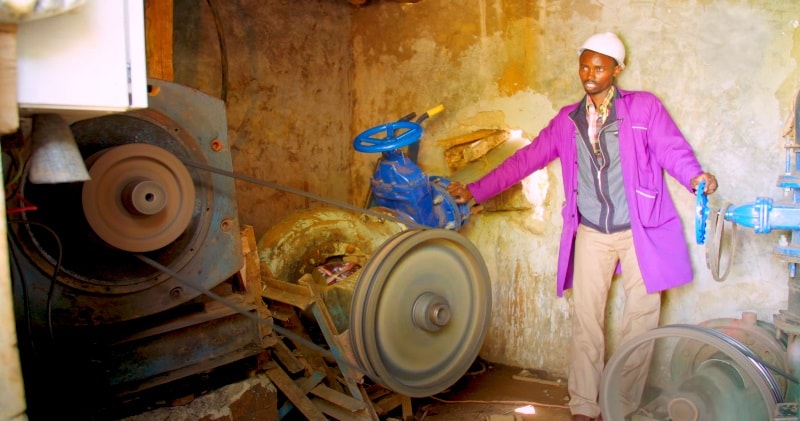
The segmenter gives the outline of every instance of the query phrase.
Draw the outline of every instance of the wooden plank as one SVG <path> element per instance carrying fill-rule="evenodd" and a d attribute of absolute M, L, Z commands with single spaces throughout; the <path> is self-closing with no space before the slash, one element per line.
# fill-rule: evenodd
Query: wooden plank
<path fill-rule="evenodd" d="M 449 148 L 445 152 L 445 160 L 448 166 L 452 170 L 457 170 L 464 167 L 469 163 L 483 158 L 487 153 L 496 147 L 504 143 L 510 138 L 510 132 L 503 130 L 498 130 L 489 135 L 470 144 L 464 144 Z"/>
<path fill-rule="evenodd" d="M 306 394 L 310 392 L 314 387 L 322 381 L 326 377 L 322 374 L 317 372 L 311 374 L 311 376 L 301 378 L 294 381 L 297 386 Z M 278 412 L 279 418 L 280 419 L 289 414 L 289 412 L 295 407 L 290 401 L 286 401 L 281 407 Z"/>
<path fill-rule="evenodd" d="M 275 367 L 270 369 L 266 372 L 268 376 L 275 384 L 307 419 L 311 421 L 327 421 L 326 417 L 322 412 L 291 379 L 280 367 Z"/>
<path fill-rule="evenodd" d="M 268 287 L 275 289 L 283 290 L 288 291 L 294 294 L 308 297 L 312 297 L 313 295 L 306 286 L 298 284 L 294 284 L 270 277 L 266 276 L 262 276 L 262 282 Z"/>
<path fill-rule="evenodd" d="M 145 28 L 147 73 L 148 77 L 170 81 L 174 81 L 173 50 L 173 19 L 174 11 L 173 0 L 145 0 L 144 6 L 145 16 Z"/>
<path fill-rule="evenodd" d="M 262 275 L 263 288 L 261 292 L 262 297 L 300 308 L 302 311 L 307 309 L 313 304 L 314 299 L 309 290 L 306 286 L 289 283 Z"/>
<path fill-rule="evenodd" d="M 336 380 L 341 374 L 339 370 L 326 362 L 327 355 L 323 355 L 317 347 L 309 347 L 308 344 L 312 341 L 304 327 L 303 323 L 294 309 L 287 304 L 276 302 L 272 302 L 271 306 L 276 319 L 283 321 L 283 327 L 291 331 L 299 337 L 304 338 L 306 341 L 295 340 L 292 338 L 285 339 L 292 342 L 302 357 L 301 359 L 307 361 L 311 367 L 311 371 L 323 373 L 327 375 L 328 385 L 334 387 L 333 385 L 340 386 Z"/>
<path fill-rule="evenodd" d="M 244 264 L 239 272 L 239 277 L 242 285 L 245 289 L 245 294 L 250 302 L 263 302 L 261 295 L 262 284 L 261 275 L 261 266 L 253 227 L 249 225 L 241 225 L 240 235 Z"/>
<path fill-rule="evenodd" d="M 383 415 L 403 404 L 404 396 L 396 393 L 390 393 L 390 394 L 379 399 L 373 400 L 373 404 L 378 415 Z"/>
<path fill-rule="evenodd" d="M 367 409 L 365 417 L 366 419 L 367 417 L 373 421 L 380 421 L 380 418 L 377 413 L 375 409 L 363 384 L 359 384 L 358 386 L 360 394 L 360 398 L 364 401 L 367 406 Z"/>
<path fill-rule="evenodd" d="M 472 142 L 486 137 L 498 131 L 494 129 L 482 129 L 473 132 L 458 136 L 450 138 L 437 141 L 437 144 L 445 148 L 452 148 L 452 147 Z"/>
<path fill-rule="evenodd" d="M 412 406 L 412 399 L 408 396 L 402 396 L 402 414 L 404 419 L 408 420 L 413 419 L 414 412 Z"/>
<path fill-rule="evenodd" d="M 409 420 L 413 419 L 413 412 L 412 401 L 410 397 L 393 392 L 389 393 L 389 394 L 378 399 L 373 399 L 373 405 L 378 415 L 383 415 L 391 411 L 399 406 L 402 406 L 402 412 L 403 418 L 401 419 Z"/>
<path fill-rule="evenodd" d="M 354 421 L 357 420 L 373 420 L 366 411 L 363 411 L 356 413 L 351 412 L 347 410 L 320 398 L 313 398 L 312 402 L 326 414 L 338 420 Z"/>
<path fill-rule="evenodd" d="M 483 157 L 485 155 L 492 149 L 508 140 L 510 136 L 509 131 L 501 130 L 493 134 L 471 144 L 461 153 L 466 161 L 470 162 Z"/>
<path fill-rule="evenodd" d="M 336 335 L 340 353 L 352 364 L 357 366 L 356 357 L 352 348 L 351 336 L 348 330 Z M 341 373 L 344 374 L 348 374 L 351 376 L 350 380 L 360 384 L 364 376 L 363 372 L 356 370 L 350 370 L 349 373 Z"/>
<path fill-rule="evenodd" d="M 311 390 L 311 394 L 337 405 L 351 412 L 356 412 L 367 408 L 364 402 L 360 400 L 336 391 L 321 384 L 315 387 Z"/>
<path fill-rule="evenodd" d="M 17 27 L 13 24 L 0 24 L 0 134 L 7 134 L 16 132 L 19 126 L 19 116 L 17 98 Z"/>
<path fill-rule="evenodd" d="M 353 360 L 349 360 L 347 354 L 349 345 L 345 345 L 342 335 L 338 332 L 324 301 L 311 275 L 307 274 L 298 280 L 298 284 L 307 286 L 314 297 L 314 303 L 311 307 L 312 312 L 323 334 L 331 352 L 337 360 L 337 365 L 343 377 L 343 381 L 348 391 L 352 397 L 365 403 L 366 409 L 360 417 L 361 418 L 376 421 L 379 419 L 375 410 L 372 406 L 366 393 L 361 386 L 354 380 L 359 374 L 353 372 L 362 370 L 353 367 L 357 366 Z"/>
<path fill-rule="evenodd" d="M 314 372 L 310 376 L 295 380 L 295 382 L 298 386 L 302 390 L 306 393 L 308 393 L 315 387 L 325 378 L 324 374 Z"/>
<path fill-rule="evenodd" d="M 277 341 L 275 345 L 272 348 L 275 355 L 289 373 L 295 374 L 303 371 L 305 367 L 285 344 L 281 341 Z"/>
<path fill-rule="evenodd" d="M 348 346 L 343 344 L 332 318 L 318 289 L 311 275 L 306 274 L 298 280 L 299 284 L 307 286 L 313 295 L 314 299 L 314 303 L 311 307 L 312 312 L 323 334 L 331 352 L 335 358 L 352 363 L 346 354 Z M 344 380 L 352 396 L 358 398 L 362 397 L 355 380 L 359 373 L 353 373 L 354 369 L 347 364 L 337 361 L 337 364 L 344 377 Z"/>

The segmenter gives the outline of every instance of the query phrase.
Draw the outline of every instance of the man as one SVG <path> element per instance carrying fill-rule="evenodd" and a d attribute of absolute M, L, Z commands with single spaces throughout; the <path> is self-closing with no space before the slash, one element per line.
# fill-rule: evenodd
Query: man
<path fill-rule="evenodd" d="M 598 400 L 600 378 L 604 365 L 604 311 L 613 275 L 619 268 L 626 301 L 621 323 L 622 343 L 658 325 L 661 291 L 691 282 L 693 274 L 681 222 L 667 188 L 665 171 L 692 192 L 704 181 L 706 195 L 717 189 L 716 177 L 703 171 L 690 146 L 658 98 L 651 93 L 621 90 L 613 83 L 625 67 L 625 47 L 615 34 L 607 32 L 593 35 L 579 48 L 579 76 L 586 94 L 580 102 L 562 108 L 531 144 L 518 151 L 481 179 L 466 185 L 454 181 L 448 190 L 460 204 L 474 198 L 478 203 L 494 196 L 556 159 L 560 158 L 566 200 L 562 211 L 563 225 L 558 261 L 557 294 L 562 297 L 564 289 L 573 288 L 572 334 L 568 380 L 572 421 L 589 421 L 601 418 Z M 624 379 L 631 386 L 620 389 L 632 391 L 620 402 L 631 411 L 636 409 L 647 372 L 651 353 L 647 350 L 629 361 L 632 374 Z"/>

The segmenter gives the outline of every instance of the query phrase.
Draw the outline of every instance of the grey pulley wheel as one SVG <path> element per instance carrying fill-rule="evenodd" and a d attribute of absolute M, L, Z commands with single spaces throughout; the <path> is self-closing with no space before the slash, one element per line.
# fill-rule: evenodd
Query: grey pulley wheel
<path fill-rule="evenodd" d="M 350 331 L 354 352 L 360 366 L 374 379 L 390 390 L 412 397 L 431 396 L 453 385 L 468 369 L 477 355 L 483 340 L 491 311 L 491 285 L 485 264 L 477 249 L 466 237 L 450 230 L 439 229 L 405 231 L 390 238 L 372 256 L 360 275 L 354 290 L 350 316 Z"/>
<path fill-rule="evenodd" d="M 663 420 L 680 421 L 719 420 L 745 420 L 749 421 L 772 420 L 772 414 L 778 402 L 782 401 L 782 391 L 769 371 L 749 349 L 733 338 L 712 328 L 694 325 L 671 325 L 654 329 L 631 340 L 617 350 L 607 364 L 601 380 L 600 401 L 604 419 L 615 420 Z M 626 362 L 632 353 L 639 351 L 647 347 L 653 347 L 655 353 L 642 396 L 630 406 L 623 403 L 626 390 L 622 381 Z M 691 365 L 686 370 L 675 366 L 685 364 L 687 353 L 691 354 Z M 698 360 L 696 349 L 704 349 L 702 361 Z"/>

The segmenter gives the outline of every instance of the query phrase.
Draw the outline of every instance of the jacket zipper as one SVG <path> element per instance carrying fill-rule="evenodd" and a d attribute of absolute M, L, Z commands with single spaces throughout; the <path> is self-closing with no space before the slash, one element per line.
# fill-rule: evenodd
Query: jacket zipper
<path fill-rule="evenodd" d="M 597 182 L 599 189 L 601 202 L 604 206 L 606 210 L 606 215 L 604 223 L 604 227 L 606 232 L 610 232 L 610 210 L 611 206 L 610 201 L 604 191 L 602 178 L 603 170 L 608 168 L 607 165 L 607 159 L 603 155 L 602 164 L 596 165 L 597 171 L 596 175 L 597 177 Z M 599 130 L 597 134 L 599 143 L 600 136 L 602 136 L 604 129 L 605 131 L 606 126 L 602 126 Z M 602 155 L 602 148 L 603 147 L 599 146 L 601 151 Z"/>
<path fill-rule="evenodd" d="M 610 231 L 609 224 L 610 226 L 610 202 L 607 197 L 603 192 L 603 185 L 601 176 L 607 160 L 603 157 L 603 165 L 598 165 L 595 159 L 591 159 L 592 165 L 594 165 L 597 171 L 596 170 L 597 183 L 601 193 L 600 196 L 601 202 L 605 207 L 608 210 L 604 225 L 606 233 Z M 584 140 L 583 135 L 571 115 L 569 118 L 573 123 L 579 136 Z M 602 135 L 603 132 L 607 126 L 603 125 L 598 132 L 598 136 Z M 594 154 L 594 150 L 589 150 L 590 155 Z"/>

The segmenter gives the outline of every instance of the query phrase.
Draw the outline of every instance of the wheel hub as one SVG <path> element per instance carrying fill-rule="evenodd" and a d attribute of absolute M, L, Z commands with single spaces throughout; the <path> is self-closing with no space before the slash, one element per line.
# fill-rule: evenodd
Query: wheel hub
<path fill-rule="evenodd" d="M 122 250 L 134 252 L 145 252 L 159 249 L 171 243 L 184 232 L 191 221 L 194 209 L 195 193 L 194 183 L 188 171 L 174 155 L 162 148 L 147 144 L 129 144 L 103 150 L 89 158 L 91 180 L 84 183 L 82 198 L 84 213 L 88 222 L 97 235 L 110 245 Z"/>

